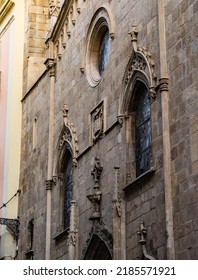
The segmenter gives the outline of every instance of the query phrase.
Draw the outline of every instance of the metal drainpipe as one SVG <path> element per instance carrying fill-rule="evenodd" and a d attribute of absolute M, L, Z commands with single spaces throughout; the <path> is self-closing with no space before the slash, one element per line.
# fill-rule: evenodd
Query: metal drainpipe
<path fill-rule="evenodd" d="M 163 139 L 163 164 L 164 180 L 165 198 L 166 220 L 167 244 L 167 258 L 171 260 L 171 259 L 175 259 L 174 239 L 173 226 L 173 209 L 172 196 L 171 173 L 171 156 L 170 135 L 169 112 L 169 88 L 168 84 L 169 80 L 168 73 L 167 54 L 166 47 L 166 38 L 165 17 L 164 0 L 158 0 L 158 11 L 159 33 L 159 40 L 160 62 L 160 80 L 159 78 L 161 96 L 162 110 L 162 117 Z"/>

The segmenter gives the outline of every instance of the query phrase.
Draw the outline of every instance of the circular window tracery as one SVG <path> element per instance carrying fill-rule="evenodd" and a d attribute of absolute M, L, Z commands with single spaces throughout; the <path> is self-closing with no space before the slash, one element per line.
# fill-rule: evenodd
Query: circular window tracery
<path fill-rule="evenodd" d="M 86 73 L 89 84 L 93 87 L 97 86 L 100 81 L 108 63 L 110 51 L 110 42 L 114 37 L 114 22 L 112 16 L 107 8 L 101 6 L 96 12 L 90 24 L 87 36 L 85 62 Z"/>

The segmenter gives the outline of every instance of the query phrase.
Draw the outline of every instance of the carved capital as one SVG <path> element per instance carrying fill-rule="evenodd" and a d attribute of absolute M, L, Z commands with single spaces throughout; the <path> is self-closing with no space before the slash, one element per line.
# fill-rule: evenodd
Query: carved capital
<path fill-rule="evenodd" d="M 45 64 L 47 68 L 50 72 L 48 73 L 50 73 L 50 77 L 53 76 L 55 76 L 55 71 L 56 73 L 55 68 L 56 64 L 54 59 L 52 58 L 48 58 L 45 62 Z"/>
<path fill-rule="evenodd" d="M 49 179 L 47 180 L 46 181 L 46 190 L 52 190 L 52 182 L 54 182 L 50 179 Z"/>
<path fill-rule="evenodd" d="M 68 117 L 69 109 L 67 105 L 68 104 L 64 104 L 62 110 L 63 114 L 63 118 L 67 118 Z"/>
<path fill-rule="evenodd" d="M 73 167 L 77 167 L 77 159 L 74 157 L 72 160 L 72 165 Z"/>
<path fill-rule="evenodd" d="M 55 186 L 57 184 L 58 180 L 58 176 L 57 175 L 53 175 L 52 177 L 52 181 L 54 184 Z"/>
<path fill-rule="evenodd" d="M 137 26 L 133 25 L 132 24 L 132 28 L 130 32 L 129 31 L 129 35 L 131 35 L 131 41 L 134 42 L 134 41 L 137 42 L 138 29 Z"/>
<path fill-rule="evenodd" d="M 151 99 L 151 100 L 155 100 L 157 95 L 156 92 L 155 88 L 154 87 L 150 87 L 149 91 L 149 95 Z"/>
<path fill-rule="evenodd" d="M 169 79 L 167 78 L 162 78 L 160 79 L 159 80 L 159 86 L 160 92 L 164 91 L 168 91 L 169 87 L 168 88 L 169 83 Z"/>
<path fill-rule="evenodd" d="M 123 127 L 124 121 L 124 117 L 125 119 L 124 115 L 121 115 L 117 116 L 118 123 L 119 123 L 121 127 Z"/>

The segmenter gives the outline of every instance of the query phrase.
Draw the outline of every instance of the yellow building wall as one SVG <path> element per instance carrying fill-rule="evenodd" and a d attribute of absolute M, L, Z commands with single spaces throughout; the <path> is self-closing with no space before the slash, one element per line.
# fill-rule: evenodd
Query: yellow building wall
<path fill-rule="evenodd" d="M 1 178 L 3 178 L 0 183 L 1 198 L 0 203 L 6 203 L 16 193 L 19 188 L 20 153 L 21 137 L 21 109 L 22 85 L 23 73 L 22 75 L 23 63 L 24 35 L 24 0 L 17 0 L 13 1 L 7 0 L 0 3 L 0 42 L 1 46 L 6 43 L 8 44 L 6 51 L 2 52 L 3 47 L 0 51 L 1 58 L 5 55 L 9 55 L 7 59 L 1 59 L 0 63 L 2 75 L 1 83 L 5 90 L 1 90 L 1 94 L 4 98 L 6 107 L 4 118 L 4 123 L 3 125 L 5 129 L 1 131 L 1 136 L 4 141 L 4 146 L 0 148 L 4 150 L 4 158 L 1 158 Z M 11 233 L 7 230 L 6 226 L 1 226 L 0 231 L 0 259 L 13 259 L 16 253 L 16 243 Z M 0 217 L 14 219 L 12 218 L 17 218 L 18 200 L 17 194 L 7 205 L 0 210 Z M 3 72 L 7 68 L 7 77 Z M 3 65 L 3 63 L 7 63 L 7 65 Z"/>

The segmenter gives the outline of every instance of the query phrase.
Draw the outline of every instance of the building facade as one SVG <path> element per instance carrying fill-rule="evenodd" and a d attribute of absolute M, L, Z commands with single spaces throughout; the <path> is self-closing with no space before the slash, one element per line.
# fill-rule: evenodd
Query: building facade
<path fill-rule="evenodd" d="M 22 134 L 19 207 L 20 227 L 18 259 L 198 259 L 198 253 L 198 171 L 197 80 L 197 29 L 197 1 L 175 0 L 130 1 L 96 0 L 36 1 L 28 0 L 26 4 L 26 21 L 24 71 L 24 91 L 22 101 Z"/>
<path fill-rule="evenodd" d="M 3 0 L 0 4 L 0 259 L 12 259 L 16 256 L 17 246 L 16 242 L 15 221 L 13 221 L 14 225 L 8 225 L 8 228 L 5 219 L 17 219 L 18 211 L 18 201 L 19 179 L 20 159 L 21 137 L 21 122 L 22 112 L 21 108 L 23 67 L 24 29 L 24 6 L 21 0 L 17 1 Z"/>

